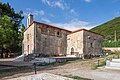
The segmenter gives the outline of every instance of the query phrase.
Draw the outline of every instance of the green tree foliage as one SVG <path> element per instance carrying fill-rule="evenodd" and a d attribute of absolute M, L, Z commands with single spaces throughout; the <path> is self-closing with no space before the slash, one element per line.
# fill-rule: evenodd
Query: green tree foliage
<path fill-rule="evenodd" d="M 24 24 L 22 24 L 20 29 L 19 30 L 18 35 L 19 33 L 19 37 L 18 37 L 20 41 L 19 43 L 21 43 L 19 45 L 20 47 L 23 39 L 25 27 Z"/>
<path fill-rule="evenodd" d="M 120 41 L 113 41 L 103 40 L 103 47 L 120 47 Z"/>
<path fill-rule="evenodd" d="M 24 31 L 25 29 L 24 23 L 23 25 L 22 23 L 21 31 Z"/>
<path fill-rule="evenodd" d="M 14 10 L 14 8 L 10 8 L 12 7 L 8 4 L 10 3 L 4 3 L 0 2 L 0 8 L 2 11 L 1 12 L 1 16 L 2 16 L 6 15 L 9 16 L 14 23 L 14 27 L 13 27 L 17 32 L 20 27 L 21 22 L 24 17 L 22 16 L 23 12 L 24 11 L 19 11 L 17 14 Z"/>
<path fill-rule="evenodd" d="M 91 31 L 96 32 L 102 35 L 103 35 L 104 40 L 103 41 L 103 46 L 106 47 L 120 47 L 120 17 L 118 17 L 114 18 L 114 19 L 107 22 L 103 24 L 98 26 L 91 29 Z M 115 37 L 115 33 L 116 31 L 116 35 Z M 115 40 L 116 37 L 116 42 Z"/>
<path fill-rule="evenodd" d="M 12 7 L 8 4 L 10 3 L 1 3 L 0 1 L 0 51 L 2 51 L 1 54 L 3 56 L 4 51 L 7 50 L 7 52 L 14 52 L 12 53 L 17 52 L 21 52 L 22 50 L 22 42 L 23 36 L 24 26 L 22 23 L 22 29 L 21 26 L 21 22 L 24 17 L 22 16 L 23 12 L 21 11 L 17 13 L 15 12 L 13 8 L 10 8 Z"/>
<path fill-rule="evenodd" d="M 9 17 L 7 16 L 2 17 L 0 19 L 0 24 L 1 22 L 0 27 L 0 47 L 2 51 L 1 55 L 2 53 L 3 55 L 4 50 L 6 50 L 10 52 L 15 52 L 15 49 L 16 51 L 18 47 L 17 43 L 18 45 L 19 41 L 17 41 L 18 37 L 17 39 L 18 35 L 16 31 L 16 30 L 13 29 L 13 26 L 15 23 L 11 21 Z"/>

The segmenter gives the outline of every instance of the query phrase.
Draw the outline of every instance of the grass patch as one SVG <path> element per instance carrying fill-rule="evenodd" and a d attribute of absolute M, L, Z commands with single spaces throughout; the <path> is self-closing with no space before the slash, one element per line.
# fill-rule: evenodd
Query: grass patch
<path fill-rule="evenodd" d="M 103 56 L 98 58 L 93 58 L 95 59 L 100 59 L 99 66 L 97 60 L 95 61 L 97 62 L 93 65 L 92 65 L 91 69 L 94 70 L 98 68 L 99 67 L 107 65 L 106 64 L 106 59 L 118 59 L 119 58 L 120 60 L 120 52 L 112 52 L 111 54 L 107 56 Z"/>
<path fill-rule="evenodd" d="M 99 66 L 98 63 L 94 64 L 91 69 L 94 70 L 95 70 L 99 67 L 105 66 L 106 65 L 106 61 L 105 60 L 100 62 L 99 61 Z"/>
<path fill-rule="evenodd" d="M 25 66 L 22 66 L 18 67 L 12 68 L 0 70 L 0 74 L 1 73 L 13 72 L 14 70 L 14 72 L 18 71 L 22 71 L 28 69 L 32 69 L 29 67 Z"/>
<path fill-rule="evenodd" d="M 71 75 L 60 75 L 62 76 L 70 78 L 77 80 L 93 80 L 91 79 L 85 78 L 77 76 L 74 76 L 70 74 Z"/>

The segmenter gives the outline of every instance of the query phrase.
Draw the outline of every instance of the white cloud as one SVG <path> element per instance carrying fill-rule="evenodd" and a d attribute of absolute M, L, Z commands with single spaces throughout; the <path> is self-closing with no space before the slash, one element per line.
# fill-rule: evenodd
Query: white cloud
<path fill-rule="evenodd" d="M 85 2 L 89 3 L 93 0 L 84 0 Z"/>
<path fill-rule="evenodd" d="M 55 17 L 55 15 L 53 14 L 49 14 L 50 17 Z"/>
<path fill-rule="evenodd" d="M 73 15 L 71 16 L 78 16 L 77 12 L 73 9 L 70 7 L 69 3 L 66 3 L 65 0 L 40 0 L 45 4 L 46 4 L 51 7 L 54 7 L 59 8 L 66 11 L 67 14 L 69 14 L 69 13 Z"/>
<path fill-rule="evenodd" d="M 42 10 L 35 10 L 28 8 L 27 7 L 26 11 L 23 11 L 25 16 L 28 16 L 26 15 L 31 14 L 35 16 L 35 17 L 38 16 L 42 16 L 46 13 Z"/>
<path fill-rule="evenodd" d="M 71 9 L 70 12 L 71 14 L 76 15 L 77 15 L 76 11 L 73 9 Z"/>
<path fill-rule="evenodd" d="M 51 7 L 55 7 L 59 8 L 63 10 L 66 8 L 68 8 L 67 4 L 63 1 L 61 0 L 42 0 L 42 2 L 47 4 Z"/>
<path fill-rule="evenodd" d="M 32 9 L 28 8 L 25 10 L 29 10 L 28 11 Z"/>
<path fill-rule="evenodd" d="M 46 23 L 50 23 L 51 21 L 49 19 L 45 18 L 42 18 L 40 19 Z"/>
<path fill-rule="evenodd" d="M 56 1 L 55 4 L 56 6 L 62 9 L 64 9 L 65 8 L 63 3 L 62 3 L 58 1 Z"/>
<path fill-rule="evenodd" d="M 66 30 L 71 30 L 71 31 L 82 28 L 89 29 L 93 28 L 95 26 L 91 26 L 89 22 L 82 21 L 78 19 L 74 19 L 69 22 L 67 23 L 51 23 L 51 25 L 57 26 L 63 28 L 68 29 Z"/>

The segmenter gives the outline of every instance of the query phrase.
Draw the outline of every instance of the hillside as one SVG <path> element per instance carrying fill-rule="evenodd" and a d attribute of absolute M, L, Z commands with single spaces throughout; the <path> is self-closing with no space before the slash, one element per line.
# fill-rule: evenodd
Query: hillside
<path fill-rule="evenodd" d="M 115 31 L 116 33 L 117 41 L 120 41 L 120 17 L 116 17 L 118 18 L 114 18 L 114 19 L 107 22 L 103 24 L 91 29 L 91 31 L 99 33 L 103 35 L 104 37 L 104 39 L 111 40 L 113 41 L 115 37 Z"/>

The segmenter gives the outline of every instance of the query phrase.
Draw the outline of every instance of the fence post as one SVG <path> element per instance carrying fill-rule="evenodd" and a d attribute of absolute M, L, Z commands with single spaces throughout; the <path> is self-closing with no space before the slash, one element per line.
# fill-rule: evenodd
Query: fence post
<path fill-rule="evenodd" d="M 37 74 L 36 67 L 36 63 L 34 63 L 34 66 L 35 74 Z"/>
<path fill-rule="evenodd" d="M 113 58 L 114 60 L 114 55 Z"/>
<path fill-rule="evenodd" d="M 99 68 L 99 64 L 100 60 L 98 58 L 98 66 Z"/>

